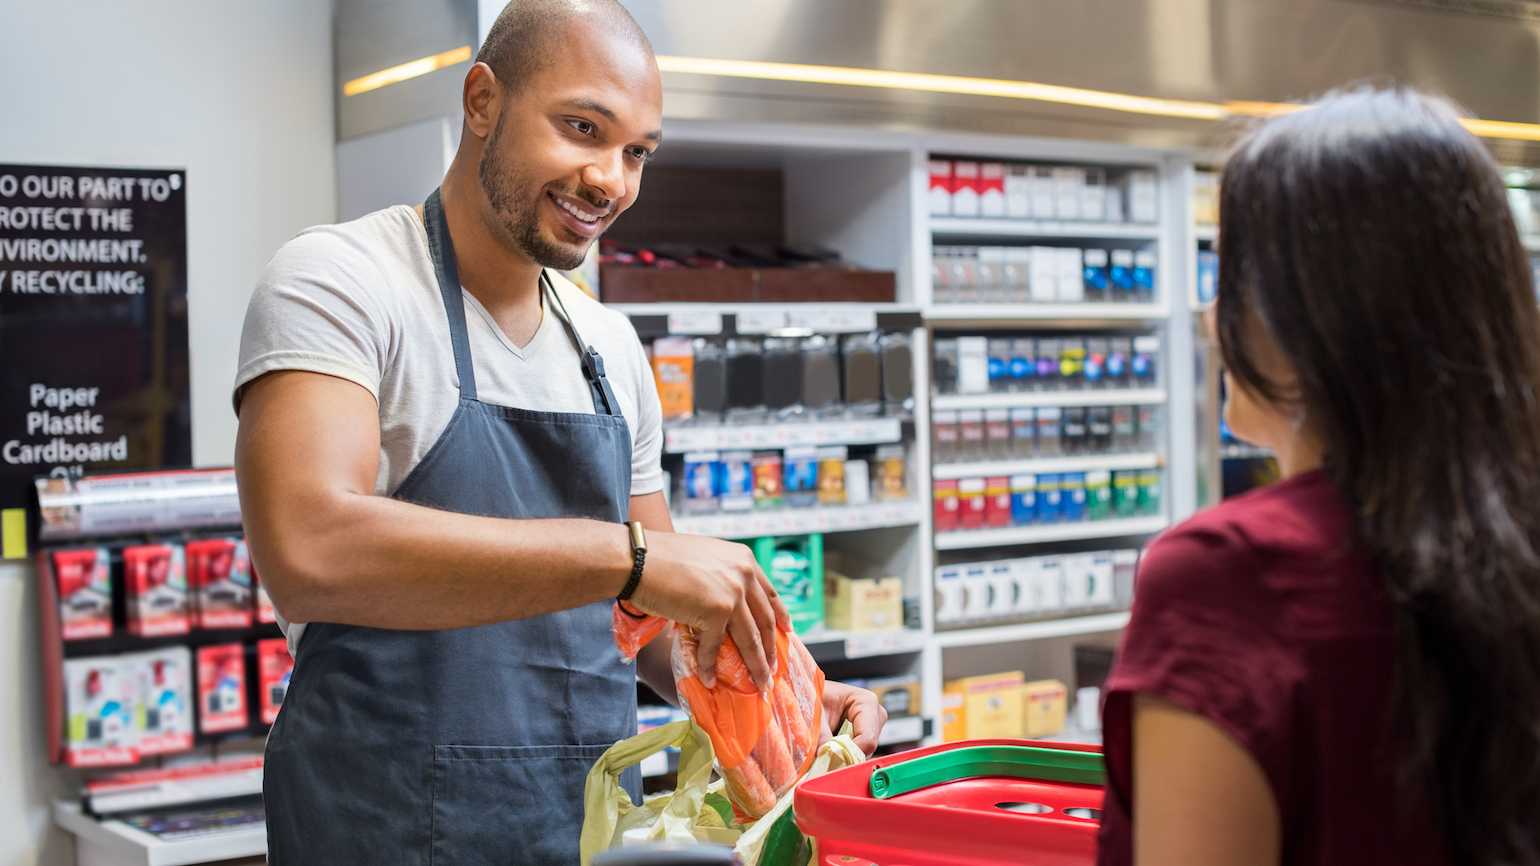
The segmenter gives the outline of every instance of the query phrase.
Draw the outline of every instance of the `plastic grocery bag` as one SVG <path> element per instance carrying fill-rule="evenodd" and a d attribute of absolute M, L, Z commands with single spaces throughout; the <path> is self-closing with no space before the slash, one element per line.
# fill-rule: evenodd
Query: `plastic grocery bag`
<path fill-rule="evenodd" d="M 731 638 L 724 641 L 718 655 L 715 686 L 709 689 L 700 681 L 697 668 L 698 644 L 693 632 L 677 627 L 672 658 L 676 685 L 681 705 L 709 737 L 729 798 L 742 817 L 753 820 L 767 813 L 810 767 L 825 734 L 822 703 L 824 675 L 796 635 L 776 630 L 775 675 L 768 693 L 760 692 Z"/>
<path fill-rule="evenodd" d="M 676 685 L 683 708 L 708 735 L 731 802 L 741 818 L 750 819 L 764 815 L 812 764 L 816 750 L 825 737 L 822 703 L 824 676 L 798 637 L 788 632 L 776 631 L 776 675 L 768 693 L 759 692 L 732 638 L 725 639 L 718 654 L 716 684 L 708 690 L 699 679 L 697 667 L 698 641 L 689 629 L 676 625 L 672 661 Z M 624 658 L 631 659 L 668 624 L 659 617 L 632 617 L 616 603 L 612 623 L 616 642 Z"/>
<path fill-rule="evenodd" d="M 680 721 L 639 734 L 610 748 L 593 766 L 585 786 L 585 812 L 580 844 L 581 866 L 588 866 L 595 855 L 616 846 L 669 842 L 705 842 L 732 846 L 745 866 L 810 866 L 811 848 L 796 826 L 791 810 L 795 785 L 758 821 L 739 824 L 724 794 L 724 780 L 710 781 L 713 758 L 709 736 L 691 721 Z M 681 751 L 675 791 L 648 796 L 640 807 L 634 804 L 619 782 L 621 774 L 647 757 L 673 745 Z M 851 738 L 848 722 L 839 736 L 822 744 L 803 780 L 864 760 L 864 756 Z"/>

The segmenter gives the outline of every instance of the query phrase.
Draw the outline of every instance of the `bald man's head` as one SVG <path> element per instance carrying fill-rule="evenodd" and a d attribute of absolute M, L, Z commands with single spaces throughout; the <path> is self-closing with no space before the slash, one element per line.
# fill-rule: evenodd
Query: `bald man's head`
<path fill-rule="evenodd" d="M 629 12 L 616 0 L 512 0 L 496 18 L 475 60 L 487 64 L 504 86 L 519 87 L 557 57 L 565 43 L 562 37 L 570 25 L 583 19 L 601 25 L 609 32 L 622 35 L 633 42 L 651 58 L 653 53 L 650 42 Z"/>

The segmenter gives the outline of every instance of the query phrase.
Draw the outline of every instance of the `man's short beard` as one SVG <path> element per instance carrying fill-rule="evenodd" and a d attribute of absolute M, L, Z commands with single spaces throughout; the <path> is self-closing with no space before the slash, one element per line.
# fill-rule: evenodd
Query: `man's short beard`
<path fill-rule="evenodd" d="M 479 179 L 490 206 L 508 238 L 514 242 L 522 253 L 540 265 L 560 270 L 576 269 L 586 257 L 587 247 L 575 252 L 570 246 L 555 245 L 540 234 L 538 215 L 539 198 L 533 189 L 534 184 L 521 174 L 506 172 L 503 167 L 499 145 L 506 115 L 501 117 L 482 154 L 478 169 Z"/>

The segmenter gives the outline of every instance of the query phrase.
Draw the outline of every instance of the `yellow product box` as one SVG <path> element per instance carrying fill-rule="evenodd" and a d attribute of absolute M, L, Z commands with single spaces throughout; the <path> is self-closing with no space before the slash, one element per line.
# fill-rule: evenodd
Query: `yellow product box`
<path fill-rule="evenodd" d="M 856 579 L 830 571 L 825 577 L 825 620 L 828 628 L 853 632 L 876 631 L 893 631 L 903 627 L 903 579 L 896 577 L 886 577 L 878 579 Z"/>
<path fill-rule="evenodd" d="M 1025 683 L 1022 688 L 1022 698 L 1024 721 L 1024 736 L 1029 737 L 1053 736 L 1061 732 L 1065 725 L 1068 705 L 1067 688 L 1063 682 L 1049 679 Z"/>
<path fill-rule="evenodd" d="M 948 742 L 965 739 L 1014 738 L 1021 737 L 1024 727 L 1025 702 L 1023 696 L 1024 673 L 1018 671 L 956 679 L 946 683 L 943 692 L 943 739 Z"/>

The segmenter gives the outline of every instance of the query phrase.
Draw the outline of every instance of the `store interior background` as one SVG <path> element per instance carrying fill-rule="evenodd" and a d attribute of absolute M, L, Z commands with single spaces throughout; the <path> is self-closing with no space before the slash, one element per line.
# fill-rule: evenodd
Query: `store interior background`
<path fill-rule="evenodd" d="M 371 184 L 367 154 L 349 153 L 341 140 L 408 123 L 453 129 L 463 63 L 349 106 L 338 83 L 353 75 L 455 46 L 432 41 L 484 33 L 502 0 L 274 0 L 262 3 L 213 3 L 188 0 L 84 0 L 68 3 L 0 0 L 1 162 L 185 168 L 188 178 L 188 241 L 194 460 L 200 466 L 229 465 L 236 425 L 229 401 L 242 315 L 255 278 L 272 251 L 302 228 L 340 217 L 339 188 L 403 202 L 422 196 L 443 166 L 429 161 L 394 178 L 400 189 Z M 1540 122 L 1540 4 L 1326 0 L 981 0 L 916 3 L 911 0 L 769 0 L 632 0 L 628 3 L 661 54 L 812 63 L 1030 80 L 1171 98 L 1289 100 L 1355 80 L 1394 78 L 1447 93 L 1480 117 Z M 811 123 L 995 132 L 1215 151 L 1225 132 L 1217 124 L 1170 121 L 1024 102 L 763 82 L 724 82 L 673 73 L 666 77 L 665 116 L 700 121 Z M 29 565 L 0 563 L 0 720 L 0 863 L 61 865 L 73 862 L 70 840 L 49 817 L 51 799 L 69 795 L 74 775 L 46 763 L 38 668 L 37 606 Z M 1536 165 L 1535 155 L 1508 141 L 1494 146 L 1505 163 Z M 339 32 L 336 21 L 372 21 L 372 28 Z M 1479 6 L 1511 13 L 1491 16 L 1457 8 Z"/>

